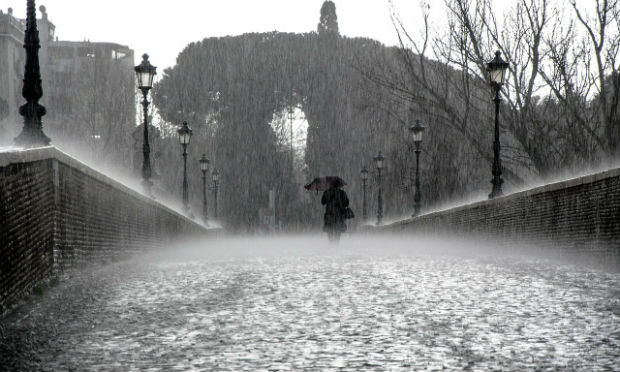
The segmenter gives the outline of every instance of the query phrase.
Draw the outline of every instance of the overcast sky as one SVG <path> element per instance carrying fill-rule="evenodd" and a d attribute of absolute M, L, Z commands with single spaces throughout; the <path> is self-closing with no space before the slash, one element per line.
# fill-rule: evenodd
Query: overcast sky
<path fill-rule="evenodd" d="M 79 41 L 83 40 L 113 42 L 129 46 L 135 51 L 135 58 L 138 63 L 141 55 L 146 52 L 151 56 L 150 61 L 162 71 L 166 67 L 173 66 L 178 54 L 188 43 L 201 40 L 206 37 L 236 35 L 251 32 L 281 31 L 286 32 L 307 32 L 316 30 L 323 0 L 176 0 L 172 1 L 150 0 L 37 0 L 37 15 L 39 6 L 44 5 L 51 21 L 56 25 L 56 35 L 61 40 Z M 358 36 L 369 37 L 389 45 L 396 45 L 398 41 L 390 17 L 390 3 L 392 3 L 411 31 L 419 28 L 419 0 L 333 0 L 336 5 L 339 25 L 341 34 L 352 37 Z M 437 29 L 445 19 L 444 0 L 426 0 L 432 7 L 432 26 Z M 0 9 L 6 12 L 8 7 L 13 7 L 15 16 L 25 18 L 26 0 L 0 0 Z M 515 4 L 516 0 L 493 0 L 493 8 L 499 15 Z M 576 0 L 582 4 L 591 4 L 591 0 Z M 558 4 L 567 4 L 562 0 L 558 0 Z"/>
<path fill-rule="evenodd" d="M 321 6 L 324 0 L 177 0 L 173 1 L 133 0 L 37 0 L 37 16 L 40 4 L 46 6 L 49 18 L 56 26 L 56 35 L 61 40 L 82 40 L 114 42 L 127 45 L 135 51 L 136 59 L 145 52 L 151 56 L 150 61 L 161 69 L 174 65 L 178 53 L 190 42 L 201 40 L 206 37 L 242 34 L 248 32 L 280 31 L 285 32 L 307 32 L 315 30 L 319 19 Z M 388 44 L 397 44 L 397 38 L 390 19 L 389 0 L 335 0 L 340 30 L 343 35 L 369 37 Z M 2 0 L 2 11 L 12 6 L 17 17 L 25 17 L 25 0 Z M 416 14 L 417 0 L 394 0 L 395 4 L 402 13 Z"/>

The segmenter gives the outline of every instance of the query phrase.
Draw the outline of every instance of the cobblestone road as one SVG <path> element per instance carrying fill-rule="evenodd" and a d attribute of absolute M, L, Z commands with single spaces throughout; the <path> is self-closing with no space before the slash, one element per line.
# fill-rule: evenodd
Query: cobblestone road
<path fill-rule="evenodd" d="M 306 239 L 246 240 L 223 241 L 162 253 L 74 273 L 3 318 L 0 324 L 0 370 L 87 371 L 310 371 L 531 370 L 618 371 L 620 367 L 620 275 L 551 260 L 512 256 L 493 256 L 481 251 L 471 254 L 429 254 L 428 250 L 436 251 L 434 243 L 410 241 L 369 241 L 378 249 L 367 248 L 368 241 L 346 240 L 338 247 L 329 247 L 321 240 Z"/>

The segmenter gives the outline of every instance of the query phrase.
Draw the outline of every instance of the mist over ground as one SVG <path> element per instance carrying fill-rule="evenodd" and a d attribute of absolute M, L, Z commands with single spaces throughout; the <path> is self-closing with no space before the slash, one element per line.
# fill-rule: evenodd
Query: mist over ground
<path fill-rule="evenodd" d="M 339 244 L 329 244 L 325 233 L 293 234 L 280 234 L 264 236 L 248 235 L 223 235 L 214 239 L 189 239 L 178 244 L 174 250 L 164 250 L 150 253 L 140 259 L 159 261 L 197 259 L 227 259 L 262 257 L 332 256 L 337 257 L 358 256 L 370 258 L 377 257 L 405 257 L 411 259 L 428 256 L 450 256 L 473 259 L 512 260 L 514 259 L 553 265 L 573 265 L 576 269 L 610 271 L 620 271 L 619 267 L 603 257 L 597 256 L 591 252 L 570 250 L 558 245 L 547 245 L 543 246 L 513 241 L 501 241 L 496 238 L 470 234 L 467 238 L 447 232 L 440 237 L 436 235 L 403 233 L 375 233 L 351 232 L 343 235 Z"/>
<path fill-rule="evenodd" d="M 178 243 L 164 251 L 151 252 L 128 261 L 68 273 L 59 284 L 48 289 L 1 320 L 0 363 L 5 370 L 70 370 L 117 371 L 176 370 L 216 371 L 265 370 L 323 371 L 496 370 L 510 371 L 539 370 L 617 371 L 620 354 L 620 273 L 578 264 L 547 254 L 532 254 L 536 249 L 497 249 L 492 245 L 455 239 L 432 239 L 344 236 L 339 246 L 329 245 L 323 235 L 269 237 L 231 237 Z"/>

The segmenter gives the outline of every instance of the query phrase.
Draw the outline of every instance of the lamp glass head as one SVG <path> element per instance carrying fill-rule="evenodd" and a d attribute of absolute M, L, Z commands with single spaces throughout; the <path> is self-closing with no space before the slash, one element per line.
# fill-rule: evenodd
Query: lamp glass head
<path fill-rule="evenodd" d="M 418 143 L 418 144 L 422 142 L 423 134 L 425 127 L 421 124 L 419 120 L 416 120 L 414 125 L 413 125 L 409 127 L 409 131 L 411 132 L 414 143 Z"/>
<path fill-rule="evenodd" d="M 134 67 L 137 77 L 138 87 L 142 89 L 150 89 L 152 88 L 154 76 L 156 75 L 156 67 L 151 65 L 147 58 L 149 58 L 148 54 L 143 54 L 143 59 L 140 65 Z"/>
<path fill-rule="evenodd" d="M 199 159 L 200 167 L 201 171 L 205 172 L 208 171 L 209 167 L 209 160 L 210 159 L 206 158 L 206 154 L 203 154 L 201 158 Z"/>
<path fill-rule="evenodd" d="M 382 169 L 384 165 L 384 162 L 385 158 L 380 151 L 377 156 L 374 159 L 376 163 L 376 165 L 378 169 Z"/>
<path fill-rule="evenodd" d="M 188 145 L 190 142 L 192 134 L 192 131 L 190 127 L 189 129 L 188 122 L 184 121 L 182 126 L 178 131 L 179 138 L 180 144 L 184 145 Z"/>
<path fill-rule="evenodd" d="M 504 84 L 506 72 L 509 66 L 509 64 L 501 58 L 501 52 L 496 50 L 495 58 L 491 61 L 487 63 L 487 71 L 489 72 L 490 80 L 492 84 L 500 86 Z"/>

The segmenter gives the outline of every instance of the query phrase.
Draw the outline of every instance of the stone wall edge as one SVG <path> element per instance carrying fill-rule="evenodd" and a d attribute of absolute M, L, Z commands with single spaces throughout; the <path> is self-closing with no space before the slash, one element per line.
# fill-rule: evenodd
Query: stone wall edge
<path fill-rule="evenodd" d="M 208 231 L 206 227 L 168 207 L 146 196 L 132 188 L 110 177 L 103 174 L 53 146 L 45 146 L 36 148 L 26 149 L 14 147 L 8 148 L 4 151 L 0 151 L 0 168 L 5 167 L 11 164 L 34 162 L 49 159 L 53 159 L 70 167 L 78 170 L 91 177 L 109 185 L 142 201 L 162 209 L 182 219 L 186 222 Z"/>

